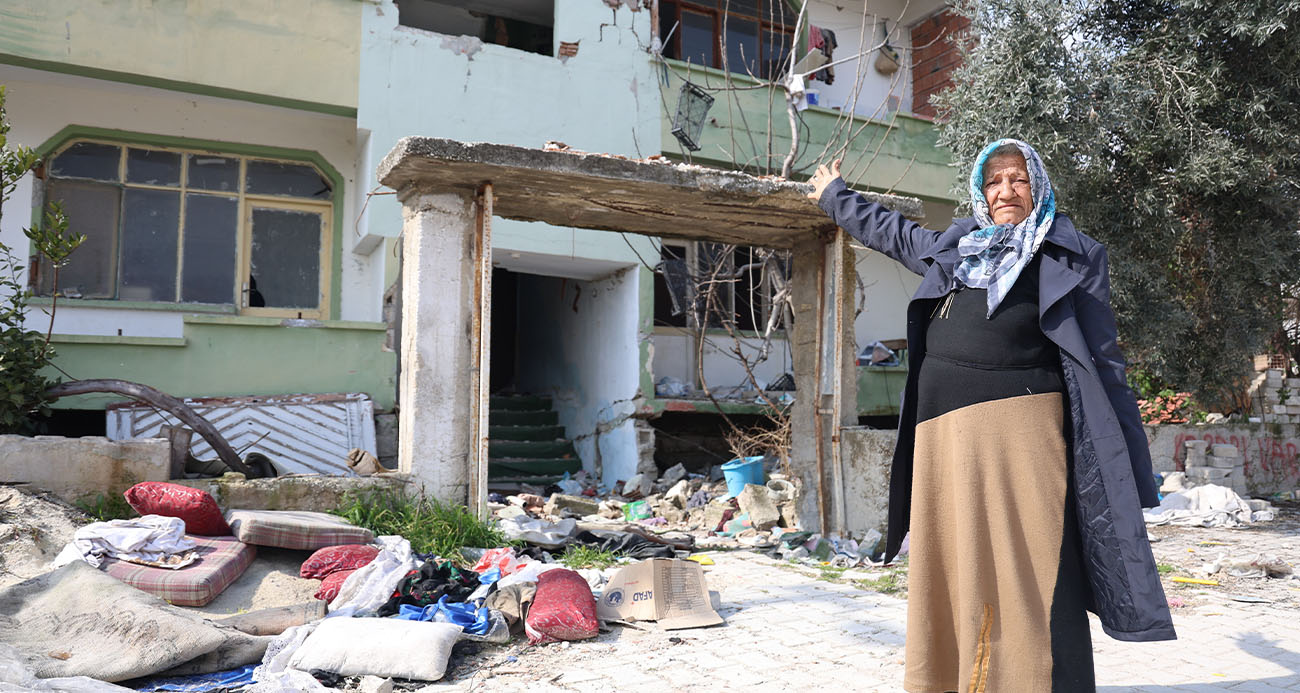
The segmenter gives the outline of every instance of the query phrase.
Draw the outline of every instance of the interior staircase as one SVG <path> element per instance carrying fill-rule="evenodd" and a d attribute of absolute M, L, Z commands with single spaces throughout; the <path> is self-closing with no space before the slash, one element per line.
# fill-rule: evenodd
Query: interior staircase
<path fill-rule="evenodd" d="M 564 428 L 560 425 L 550 397 L 529 395 L 492 395 L 489 400 L 489 485 L 511 485 L 523 482 L 534 484 L 549 484 L 562 478 L 566 471 L 572 475 L 583 468 L 570 440 L 565 438 Z"/>

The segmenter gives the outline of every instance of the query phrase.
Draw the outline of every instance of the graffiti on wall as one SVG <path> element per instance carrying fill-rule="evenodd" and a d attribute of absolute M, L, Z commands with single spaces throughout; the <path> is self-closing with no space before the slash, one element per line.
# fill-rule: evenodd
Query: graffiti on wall
<path fill-rule="evenodd" d="M 1239 431 L 1184 431 L 1177 434 L 1174 439 L 1173 459 L 1177 470 L 1184 470 L 1186 450 L 1184 443 L 1190 440 L 1203 440 L 1211 445 L 1226 444 L 1237 448 L 1243 461 L 1244 472 L 1248 486 L 1252 488 L 1294 488 L 1300 485 L 1300 439 L 1293 436 L 1276 436 L 1263 432 L 1245 432 Z"/>

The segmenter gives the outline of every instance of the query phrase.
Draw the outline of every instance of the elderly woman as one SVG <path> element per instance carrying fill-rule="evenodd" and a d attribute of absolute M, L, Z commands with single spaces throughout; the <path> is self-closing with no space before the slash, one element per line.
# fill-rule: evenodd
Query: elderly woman
<path fill-rule="evenodd" d="M 974 218 L 958 219 L 943 234 L 923 228 L 849 190 L 839 175 L 839 162 L 818 169 L 811 196 L 847 233 L 925 277 L 908 308 L 909 371 L 892 470 L 886 555 L 892 560 L 910 526 L 909 606 L 904 689 L 915 692 L 978 691 L 1005 693 L 1095 690 L 1087 609 L 1096 612 L 1106 633 L 1119 640 L 1146 641 L 1176 637 L 1141 517 L 1141 507 L 1157 505 L 1150 459 L 1134 396 L 1127 386 L 1111 308 L 1106 249 L 1055 211 L 1055 196 L 1041 159 L 1028 144 L 1006 138 L 986 146 L 972 167 L 970 189 Z"/>

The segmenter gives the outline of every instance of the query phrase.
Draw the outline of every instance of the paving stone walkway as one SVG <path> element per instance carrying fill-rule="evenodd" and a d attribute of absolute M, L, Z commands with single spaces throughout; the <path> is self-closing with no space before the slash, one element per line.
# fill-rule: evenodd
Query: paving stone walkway
<path fill-rule="evenodd" d="M 706 567 L 710 589 L 720 592 L 726 624 L 712 628 L 669 632 L 618 627 L 591 641 L 539 647 L 516 646 L 486 650 L 461 661 L 446 682 L 425 690 L 500 691 L 803 691 L 823 686 L 864 692 L 901 690 L 906 601 L 846 584 L 817 579 L 816 575 L 750 552 L 712 553 L 717 565 Z M 1160 643 L 1120 643 L 1104 635 L 1094 619 L 1094 651 L 1100 692 L 1141 691 L 1151 693 L 1231 691 L 1300 691 L 1300 619 L 1296 610 L 1238 602 L 1203 594 L 1196 606 L 1174 611 L 1180 640 Z"/>

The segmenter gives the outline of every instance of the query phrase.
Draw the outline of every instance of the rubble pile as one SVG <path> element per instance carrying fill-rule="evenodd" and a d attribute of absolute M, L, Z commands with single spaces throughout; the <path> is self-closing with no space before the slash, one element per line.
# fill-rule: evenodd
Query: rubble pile
<path fill-rule="evenodd" d="M 566 533 L 582 530 L 611 530 L 629 532 L 700 550 L 751 549 L 763 551 L 772 557 L 815 565 L 830 565 L 841 568 L 880 563 L 880 532 L 871 529 L 859 540 L 800 531 L 796 506 L 801 496 L 801 482 L 776 471 L 751 477 L 722 478 L 730 467 L 756 466 L 764 459 L 756 457 L 713 468 L 708 475 L 688 473 L 681 463 L 666 470 L 658 479 L 638 473 L 604 491 L 584 472 L 566 477 L 549 488 L 524 486 L 520 493 L 512 495 L 491 494 L 488 507 L 503 524 L 509 536 L 536 541 L 542 538 L 539 532 Z"/>
<path fill-rule="evenodd" d="M 1279 368 L 1270 368 L 1260 372 L 1251 383 L 1248 394 L 1254 404 L 1255 414 L 1262 423 L 1300 423 L 1300 378 L 1286 377 L 1286 372 Z"/>

